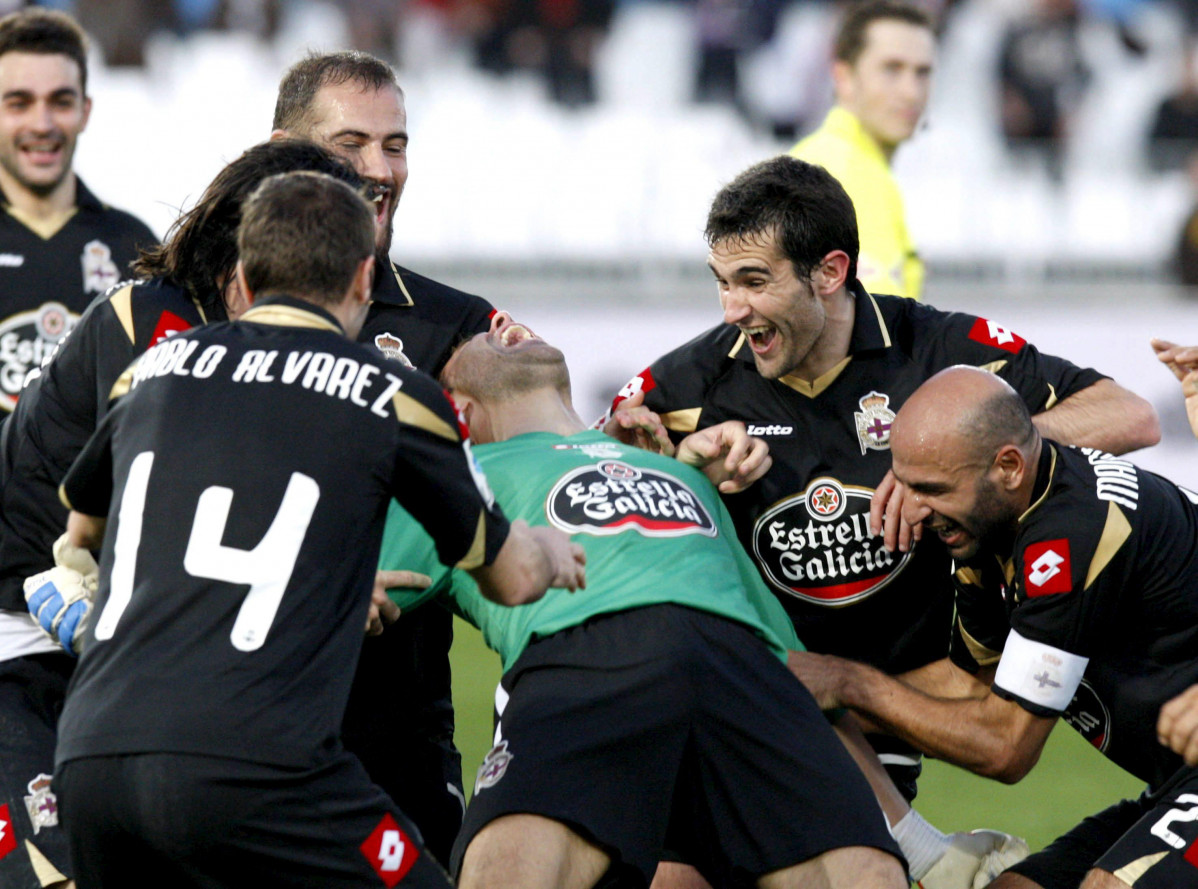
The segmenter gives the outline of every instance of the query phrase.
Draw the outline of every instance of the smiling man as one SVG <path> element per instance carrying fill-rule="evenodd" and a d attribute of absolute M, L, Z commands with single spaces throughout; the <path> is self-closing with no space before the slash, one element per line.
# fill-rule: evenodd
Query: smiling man
<path fill-rule="evenodd" d="M 13 409 L 27 372 L 37 367 L 95 297 L 126 276 L 139 247 L 150 247 L 157 239 L 141 221 L 102 203 L 86 187 L 72 169 L 77 140 L 87 125 L 92 103 L 87 94 L 86 37 L 76 23 L 63 13 L 28 8 L 0 19 L 0 202 L 5 212 L 0 215 L 0 385 L 0 416 Z"/>
<path fill-rule="evenodd" d="M 1160 433 L 1151 405 L 1098 373 L 1042 353 L 1000 323 L 961 313 L 946 313 L 908 299 L 868 294 L 856 280 L 857 234 L 852 205 L 840 184 L 824 169 L 784 155 L 746 170 L 716 196 L 707 220 L 708 260 L 717 284 L 725 322 L 657 360 L 623 388 L 613 407 L 641 403 L 659 414 L 674 437 L 734 419 L 769 442 L 774 467 L 752 489 L 725 498 L 742 542 L 809 649 L 865 661 L 891 674 L 908 674 L 946 657 L 953 607 L 949 554 L 935 539 L 903 544 L 897 514 L 902 492 L 871 514 L 871 496 L 890 493 L 890 437 L 895 414 L 920 384 L 947 366 L 964 363 L 988 369 L 1013 386 L 1043 432 L 1057 440 L 1120 452 L 1155 443 Z M 889 736 L 871 736 L 897 784 L 913 797 L 922 761 L 914 748 Z"/>
<path fill-rule="evenodd" d="M 861 242 L 858 277 L 868 291 L 920 298 L 924 269 L 907 229 L 901 193 L 889 167 L 897 147 L 913 135 L 929 99 L 935 51 L 935 37 L 931 19 L 925 11 L 897 0 L 873 0 L 850 7 L 835 38 L 833 74 L 836 103 L 819 129 L 792 147 L 791 155 L 825 167 L 843 184 L 856 209 Z"/>
<path fill-rule="evenodd" d="M 389 65 L 361 51 L 310 55 L 290 68 L 281 81 L 274 117 L 272 138 L 301 137 L 315 141 L 349 162 L 370 185 L 375 212 L 377 270 L 369 313 L 357 339 L 396 361 L 436 376 L 460 339 L 487 330 L 495 309 L 487 302 L 396 265 L 390 258 L 394 217 L 408 176 L 408 131 L 404 96 Z M 431 852 L 445 862 L 461 822 L 464 806 L 459 755 L 453 743 L 454 726 L 448 653 L 452 640 L 452 617 L 442 609 L 425 609 L 403 617 L 384 634 L 366 640 L 346 713 L 343 740 L 365 765 L 373 780 L 385 789 L 421 828 Z"/>
<path fill-rule="evenodd" d="M 1102 451 L 1064 447 L 1042 436 L 1018 395 L 1003 380 L 970 367 L 947 369 L 922 385 L 898 412 L 892 435 L 894 473 L 908 488 L 906 518 L 936 533 L 955 558 L 957 616 L 951 655 L 926 674 L 919 691 L 864 665 L 833 657 L 794 654 L 791 665 L 824 706 L 848 706 L 936 757 L 1011 784 L 1033 767 L 1057 719 L 1061 717 L 1107 757 L 1150 785 L 1144 796 L 1109 807 L 998 878 L 991 886 L 1006 889 L 1180 889 L 1198 886 L 1192 851 L 1198 841 L 1198 770 L 1183 767 L 1180 755 L 1157 743 L 1156 717 L 1161 705 L 1198 678 L 1198 495 Z"/>

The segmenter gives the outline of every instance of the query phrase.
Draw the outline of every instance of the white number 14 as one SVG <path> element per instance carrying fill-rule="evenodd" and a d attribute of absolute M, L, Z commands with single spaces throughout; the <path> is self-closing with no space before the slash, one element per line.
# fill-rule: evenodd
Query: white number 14
<path fill-rule="evenodd" d="M 235 649 L 249 652 L 261 647 L 275 618 L 320 495 L 319 487 L 313 479 L 296 471 L 291 476 L 281 504 L 262 540 L 250 551 L 221 545 L 233 499 L 233 489 L 214 485 L 204 490 L 199 498 L 184 559 L 184 569 L 194 577 L 251 585 L 238 613 L 230 638 Z M 120 505 L 109 598 L 98 619 L 95 632 L 97 640 L 110 639 L 133 593 L 135 564 L 141 538 L 148 483 L 154 459 L 153 451 L 140 453 L 132 462 Z"/>

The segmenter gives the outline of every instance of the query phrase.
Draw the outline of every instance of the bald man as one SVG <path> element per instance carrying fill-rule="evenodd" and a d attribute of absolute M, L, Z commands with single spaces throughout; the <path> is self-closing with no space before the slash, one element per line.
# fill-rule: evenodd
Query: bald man
<path fill-rule="evenodd" d="M 792 655 L 792 667 L 824 707 L 848 706 L 930 755 L 1011 784 L 1033 767 L 1059 716 L 1112 760 L 1149 784 L 1150 793 L 1104 810 L 998 878 L 995 889 L 1135 887 L 1139 889 L 1198 886 L 1198 871 L 1187 852 L 1198 839 L 1198 771 L 1185 767 L 1177 753 L 1157 743 L 1155 725 L 1160 705 L 1198 680 L 1198 495 L 1099 450 L 1068 448 L 1041 437 L 1019 396 L 1002 379 L 975 368 L 954 367 L 929 378 L 903 405 L 890 432 L 895 474 L 909 491 L 904 518 L 938 537 L 955 559 L 957 617 L 950 656 L 925 673 L 917 689 L 863 664 L 815 654 Z"/>

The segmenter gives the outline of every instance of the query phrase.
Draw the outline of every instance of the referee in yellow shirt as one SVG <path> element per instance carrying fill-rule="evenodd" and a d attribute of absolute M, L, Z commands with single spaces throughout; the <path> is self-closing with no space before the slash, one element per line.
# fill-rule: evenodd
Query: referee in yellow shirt
<path fill-rule="evenodd" d="M 896 0 L 870 0 L 850 7 L 836 36 L 833 75 L 836 103 L 820 127 L 793 147 L 789 154 L 824 167 L 841 182 L 856 208 L 860 242 L 858 277 L 867 291 L 920 298 L 924 269 L 908 232 L 901 194 L 889 165 L 896 147 L 912 135 L 928 102 L 935 49 L 932 19 L 921 9 Z"/>

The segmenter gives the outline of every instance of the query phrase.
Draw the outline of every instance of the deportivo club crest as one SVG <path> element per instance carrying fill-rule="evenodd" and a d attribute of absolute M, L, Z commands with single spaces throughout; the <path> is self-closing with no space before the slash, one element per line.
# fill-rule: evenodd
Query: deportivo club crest
<path fill-rule="evenodd" d="M 609 535 L 632 530 L 649 537 L 672 537 L 695 533 L 713 537 L 717 534 L 712 517 L 696 494 L 678 479 L 664 473 L 636 467 L 617 459 L 608 459 L 572 470 L 559 480 L 548 496 L 545 510 L 552 524 L 569 533 Z"/>
<path fill-rule="evenodd" d="M 32 824 L 35 836 L 44 827 L 53 827 L 58 825 L 57 808 L 56 798 L 50 788 L 52 776 L 42 773 L 27 785 L 30 795 L 23 797 Z"/>
<path fill-rule="evenodd" d="M 896 415 L 889 407 L 889 396 L 876 391 L 872 391 L 858 401 L 861 411 L 853 412 L 862 455 L 866 454 L 867 450 L 889 450 L 890 430 Z"/>
<path fill-rule="evenodd" d="M 508 744 L 507 740 L 502 740 L 489 751 L 478 770 L 474 791 L 476 795 L 480 790 L 494 786 L 504 775 L 509 765 L 514 758 L 514 754 L 508 752 Z"/>
<path fill-rule="evenodd" d="M 81 257 L 84 292 L 102 293 L 119 280 L 120 273 L 111 256 L 111 249 L 100 240 L 92 240 L 85 245 Z"/>
<path fill-rule="evenodd" d="M 401 339 L 390 332 L 385 332 L 374 337 L 374 344 L 387 358 L 398 361 L 410 369 L 417 369 L 403 351 L 403 343 Z"/>

